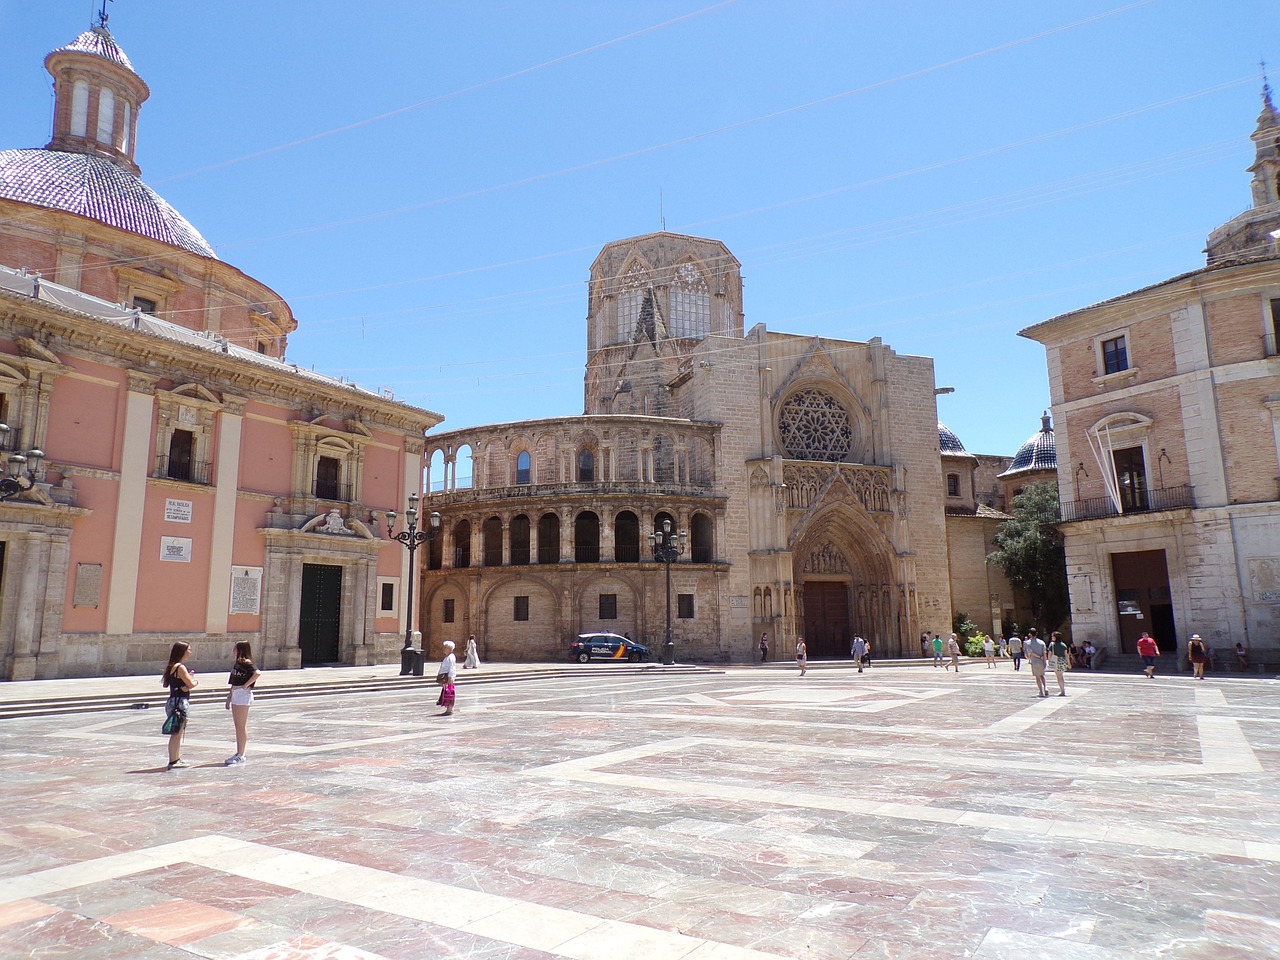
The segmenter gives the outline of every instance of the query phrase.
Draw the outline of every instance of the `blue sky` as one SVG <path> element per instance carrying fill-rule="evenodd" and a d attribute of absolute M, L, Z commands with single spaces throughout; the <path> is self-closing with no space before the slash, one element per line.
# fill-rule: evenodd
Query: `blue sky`
<path fill-rule="evenodd" d="M 1037 428 L 1048 394 L 1043 348 L 1015 335 L 1024 326 L 1201 266 L 1207 233 L 1249 205 L 1250 135 L 1260 108 L 1260 59 L 1280 75 L 1280 0 L 1077 0 L 1069 3 L 819 0 L 545 0 L 541 2 L 197 3 L 184 0 L 120 0 L 109 4 L 111 30 L 153 92 L 140 117 L 137 156 L 145 179 L 192 221 L 223 258 L 280 292 L 299 319 L 289 358 L 445 414 L 444 428 L 581 412 L 587 268 L 603 243 L 661 228 L 721 239 L 743 264 L 747 326 L 857 340 L 879 336 L 899 352 L 935 357 L 938 384 L 957 388 L 939 399 L 939 414 L 973 452 L 1010 454 Z M 0 84 L 6 92 L 0 147 L 42 146 L 49 137 L 52 97 L 42 57 L 90 25 L 92 0 L 0 0 Z"/>

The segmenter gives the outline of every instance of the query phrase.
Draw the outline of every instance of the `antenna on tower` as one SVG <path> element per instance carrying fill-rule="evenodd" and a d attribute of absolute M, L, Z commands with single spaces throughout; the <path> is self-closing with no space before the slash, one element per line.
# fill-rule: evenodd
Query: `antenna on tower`
<path fill-rule="evenodd" d="M 663 192 L 661 187 L 660 189 L 660 226 L 662 231 L 666 232 L 666 226 L 663 202 Z"/>

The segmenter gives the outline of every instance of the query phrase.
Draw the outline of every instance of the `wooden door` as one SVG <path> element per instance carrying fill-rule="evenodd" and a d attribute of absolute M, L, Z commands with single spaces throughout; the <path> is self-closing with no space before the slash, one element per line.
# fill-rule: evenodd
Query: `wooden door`
<path fill-rule="evenodd" d="M 303 564 L 299 643 L 303 665 L 339 662 L 339 636 L 341 604 L 342 570 L 340 566 L 317 564 Z"/>
<path fill-rule="evenodd" d="M 849 654 L 850 624 L 849 591 L 847 583 L 836 581 L 806 581 L 803 585 L 804 617 L 804 635 L 810 659 L 847 659 Z"/>

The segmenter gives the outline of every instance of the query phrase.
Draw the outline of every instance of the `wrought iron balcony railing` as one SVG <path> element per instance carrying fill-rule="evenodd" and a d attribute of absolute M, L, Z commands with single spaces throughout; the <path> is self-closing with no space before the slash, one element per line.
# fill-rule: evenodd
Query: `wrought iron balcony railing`
<path fill-rule="evenodd" d="M 1124 504 L 1123 515 L 1148 513 L 1194 507 L 1194 488 L 1191 484 L 1168 488 L 1139 490 Z M 1109 497 L 1102 497 L 1060 503 L 1061 521 L 1066 522 L 1107 518 L 1122 515 Z"/>
<path fill-rule="evenodd" d="M 157 476 L 168 479 L 197 484 L 206 485 L 210 484 L 211 465 L 206 462 L 195 461 L 184 458 L 179 459 L 166 456 L 162 456 L 159 460 Z"/>

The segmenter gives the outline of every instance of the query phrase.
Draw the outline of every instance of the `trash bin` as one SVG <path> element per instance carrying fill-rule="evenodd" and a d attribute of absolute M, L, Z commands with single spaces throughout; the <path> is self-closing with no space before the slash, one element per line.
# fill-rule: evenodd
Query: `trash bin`
<path fill-rule="evenodd" d="M 675 662 L 675 643 L 672 641 L 665 641 L 662 647 L 662 663 L 668 665 L 673 665 Z"/>
<path fill-rule="evenodd" d="M 402 658 L 400 676 L 412 676 L 424 676 L 424 655 L 422 650 L 407 647 L 402 649 L 401 654 Z"/>

